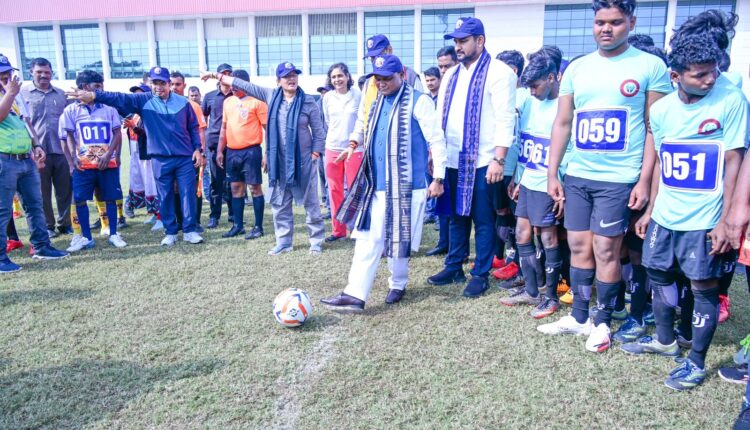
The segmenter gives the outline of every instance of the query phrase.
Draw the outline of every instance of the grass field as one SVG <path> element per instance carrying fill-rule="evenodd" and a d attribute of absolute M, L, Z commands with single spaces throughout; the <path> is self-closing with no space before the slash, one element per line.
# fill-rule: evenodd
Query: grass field
<path fill-rule="evenodd" d="M 739 410 L 743 387 L 722 382 L 715 373 L 719 366 L 730 362 L 738 341 L 750 328 L 745 280 L 738 276 L 733 287 L 733 317 L 718 329 L 707 363 L 710 376 L 704 385 L 690 393 L 676 393 L 663 386 L 663 379 L 674 363 L 663 357 L 630 357 L 615 348 L 599 356 L 583 351 L 584 338 L 542 336 L 525 309 L 501 307 L 498 288 L 475 300 L 461 298 L 462 286 L 433 287 L 424 280 L 441 268 L 442 260 L 418 255 L 412 261 L 411 281 L 402 304 L 385 306 L 387 268 L 383 261 L 366 311 L 361 315 L 337 315 L 316 305 L 311 320 L 299 330 L 278 327 L 271 314 L 271 301 L 280 290 L 294 286 L 308 291 L 314 301 L 342 290 L 345 284 L 353 248 L 352 242 L 334 244 L 319 257 L 309 256 L 302 213 L 297 211 L 294 252 L 274 258 L 265 255 L 274 243 L 269 209 L 266 214 L 266 236 L 257 241 L 220 239 L 227 222 L 205 235 L 205 245 L 178 244 L 173 250 L 159 247 L 160 235 L 149 232 L 142 211 L 122 233 L 129 246 L 118 251 L 99 238 L 97 248 L 58 262 L 31 261 L 24 251 L 11 255 L 25 270 L 0 279 L 0 429 L 48 428 L 123 429 L 161 428 L 270 429 L 403 429 L 600 428 L 727 429 Z M 428 226 L 422 250 L 435 243 L 435 231 Z M 66 248 L 69 237 L 53 240 L 57 247 Z"/>

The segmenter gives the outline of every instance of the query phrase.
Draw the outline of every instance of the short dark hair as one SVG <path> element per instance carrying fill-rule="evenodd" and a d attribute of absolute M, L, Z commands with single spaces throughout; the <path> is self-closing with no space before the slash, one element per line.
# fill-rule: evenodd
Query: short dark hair
<path fill-rule="evenodd" d="M 77 74 L 76 81 L 76 85 L 78 89 L 83 89 L 84 85 L 95 83 L 103 83 L 104 79 L 102 75 L 96 71 L 90 70 L 85 70 Z"/>
<path fill-rule="evenodd" d="M 173 78 L 180 78 L 184 81 L 183 82 L 185 81 L 185 77 L 181 72 L 177 71 L 174 71 L 170 73 L 170 79 Z"/>
<path fill-rule="evenodd" d="M 329 68 L 327 74 L 326 82 L 326 86 L 333 88 L 331 81 L 331 73 L 337 68 L 341 70 L 348 78 L 347 83 L 347 89 L 351 89 L 354 84 L 354 82 L 348 67 L 345 63 L 341 62 L 333 64 Z"/>
<path fill-rule="evenodd" d="M 670 68 L 677 73 L 681 73 L 687 70 L 691 65 L 700 64 L 709 64 L 718 62 L 720 50 L 715 41 L 708 33 L 701 33 L 700 34 L 690 35 L 680 37 L 672 43 L 672 49 L 668 56 Z"/>
<path fill-rule="evenodd" d="M 731 59 L 729 55 L 726 51 L 721 50 L 719 53 L 718 66 L 719 70 L 722 72 L 726 72 L 728 71 L 730 66 L 731 66 Z"/>
<path fill-rule="evenodd" d="M 731 12 L 726 12 L 714 9 L 710 9 L 689 18 L 677 29 L 670 40 L 670 44 L 677 38 L 684 36 L 702 33 L 706 33 L 710 35 L 721 50 L 726 50 L 729 46 L 729 40 L 735 36 L 735 28 L 739 19 L 738 15 Z"/>
<path fill-rule="evenodd" d="M 366 82 L 367 78 L 365 75 L 358 77 L 358 86 L 361 90 L 362 89 L 365 82 Z"/>
<path fill-rule="evenodd" d="M 195 91 L 199 93 L 200 95 L 200 89 L 196 86 L 190 86 L 188 90 L 188 92 Z"/>
<path fill-rule="evenodd" d="M 36 57 L 38 58 L 33 58 L 30 62 L 30 69 L 32 69 L 37 66 L 42 67 L 47 67 L 52 68 L 50 61 L 45 58 L 41 57 Z"/>
<path fill-rule="evenodd" d="M 236 69 L 238 70 L 233 70 L 232 75 L 232 76 L 240 79 L 245 81 L 249 81 L 250 79 L 249 74 L 246 70 L 242 69 Z"/>
<path fill-rule="evenodd" d="M 440 71 L 437 67 L 431 67 L 429 68 L 423 72 L 424 77 L 431 76 L 440 79 L 441 76 Z"/>
<path fill-rule="evenodd" d="M 668 61 L 666 52 L 662 49 L 658 47 L 654 46 L 647 46 L 640 49 L 644 52 L 654 55 L 658 57 L 664 62 L 667 67 L 669 67 L 669 63 Z"/>
<path fill-rule="evenodd" d="M 445 56 L 450 56 L 454 62 L 458 61 L 457 55 L 455 50 L 455 46 L 449 45 L 443 47 L 439 49 L 436 55 L 437 58 Z"/>
<path fill-rule="evenodd" d="M 521 82 L 525 87 L 529 87 L 535 81 L 546 78 L 550 74 L 554 74 L 555 76 L 559 73 L 562 60 L 562 53 L 558 47 L 549 45 L 542 47 L 539 51 L 529 54 L 528 59 L 528 64 L 525 68 L 521 77 Z"/>
<path fill-rule="evenodd" d="M 499 53 L 495 58 L 510 66 L 514 66 L 517 70 L 516 73 L 520 79 L 522 74 L 525 62 L 523 55 L 519 51 L 513 50 L 507 50 Z"/>
<path fill-rule="evenodd" d="M 622 13 L 629 17 L 633 17 L 636 7 L 636 0 L 592 0 L 592 8 L 595 13 L 602 9 L 606 9 L 615 8 L 619 9 Z"/>
<path fill-rule="evenodd" d="M 644 34 L 638 33 L 629 35 L 628 39 L 628 44 L 636 48 L 636 49 L 643 50 L 642 48 L 648 46 L 655 46 L 654 40 L 651 36 Z"/>

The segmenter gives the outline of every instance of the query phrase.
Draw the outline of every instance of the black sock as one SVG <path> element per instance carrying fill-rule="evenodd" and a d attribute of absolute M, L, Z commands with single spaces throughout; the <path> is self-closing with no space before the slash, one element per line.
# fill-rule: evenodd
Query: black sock
<path fill-rule="evenodd" d="M 197 197 L 196 204 L 196 210 L 195 219 L 196 225 L 200 225 L 200 221 L 202 212 L 202 208 L 203 198 L 201 197 Z"/>
<path fill-rule="evenodd" d="M 625 309 L 625 302 L 626 284 L 624 280 L 622 280 L 618 283 L 618 287 L 615 304 L 614 310 L 621 311 Z"/>
<path fill-rule="evenodd" d="M 664 345 L 670 345 L 675 341 L 674 326 L 674 321 L 675 309 L 677 302 L 677 287 L 673 284 L 659 284 L 652 281 L 651 285 L 653 290 L 652 297 L 653 309 L 656 327 L 656 337 L 659 342 Z"/>
<path fill-rule="evenodd" d="M 582 269 L 570 266 L 570 277 L 571 287 L 574 297 L 571 314 L 579 324 L 584 324 L 589 317 L 589 304 L 591 296 L 592 287 L 595 275 L 595 269 Z"/>
<path fill-rule="evenodd" d="M 244 221 L 243 217 L 244 213 L 244 197 L 232 197 L 232 213 L 234 220 L 234 225 L 239 229 L 244 228 Z"/>
<path fill-rule="evenodd" d="M 536 257 L 536 250 L 533 243 L 525 243 L 523 244 L 518 244 L 518 251 L 520 259 L 520 263 L 521 269 L 525 283 L 525 289 L 528 294 L 533 297 L 538 297 L 539 293 L 538 272 L 542 270 Z"/>
<path fill-rule="evenodd" d="M 535 256 L 537 261 L 536 265 L 537 271 L 536 270 L 537 280 L 537 285 L 541 287 L 541 286 L 545 285 L 545 273 L 543 270 L 545 266 L 546 257 L 545 256 L 544 250 L 541 246 L 541 241 L 539 241 L 539 247 L 535 246 Z"/>
<path fill-rule="evenodd" d="M 562 252 L 562 267 L 561 274 L 564 279 L 570 284 L 571 280 L 571 273 L 570 275 L 571 265 L 570 261 L 571 253 L 567 241 L 563 240 L 564 241 L 559 241 L 558 247 Z"/>
<path fill-rule="evenodd" d="M 17 232 L 14 220 L 12 215 L 11 213 L 11 217 L 7 225 L 7 230 L 6 228 L 7 235 L 7 239 L 10 240 L 16 240 L 16 241 L 20 240 L 20 239 Z"/>
<path fill-rule="evenodd" d="M 635 265 L 634 263 L 632 279 L 630 283 L 631 304 L 630 309 L 630 316 L 634 318 L 639 324 L 643 325 L 643 315 L 645 310 L 647 297 L 646 286 L 648 281 L 646 269 L 641 265 Z"/>
<path fill-rule="evenodd" d="M 622 284 L 622 281 L 618 281 L 613 283 L 609 283 L 596 280 L 597 296 L 597 303 L 598 311 L 594 320 L 594 325 L 597 326 L 602 323 L 604 323 L 609 326 L 611 322 L 611 316 L 616 303 L 618 292 Z"/>
<path fill-rule="evenodd" d="M 736 255 L 734 251 L 730 251 L 722 255 L 722 265 L 723 273 L 719 281 L 719 295 L 728 295 L 728 290 L 732 282 L 735 270 L 736 262 Z"/>
<path fill-rule="evenodd" d="M 718 323 L 719 301 L 719 287 L 702 290 L 694 289 L 693 292 L 695 299 L 695 308 L 693 314 L 693 338 L 692 347 L 688 357 L 700 368 L 705 368 L 705 358 Z"/>
<path fill-rule="evenodd" d="M 545 263 L 546 284 L 547 286 L 546 297 L 558 301 L 557 292 L 557 284 L 559 280 L 562 266 L 562 256 L 559 247 L 555 247 L 551 248 L 544 248 L 546 258 Z"/>
<path fill-rule="evenodd" d="M 680 319 L 678 323 L 678 328 L 683 337 L 688 340 L 692 340 L 693 336 L 692 321 L 694 306 L 694 296 L 688 278 L 683 278 L 677 285 L 677 289 L 679 293 Z"/>
<path fill-rule="evenodd" d="M 255 226 L 259 227 L 262 231 L 263 227 L 263 215 L 265 203 L 265 199 L 263 195 L 258 196 L 254 196 L 252 202 L 253 200 L 253 204 L 255 219 Z"/>

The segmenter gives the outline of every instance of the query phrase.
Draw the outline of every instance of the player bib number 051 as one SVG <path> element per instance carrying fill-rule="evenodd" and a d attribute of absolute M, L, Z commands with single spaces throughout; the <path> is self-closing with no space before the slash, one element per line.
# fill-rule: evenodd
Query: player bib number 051
<path fill-rule="evenodd" d="M 627 148 L 629 129 L 629 108 L 607 108 L 606 109 L 584 110 L 576 110 L 575 115 L 575 136 L 576 148 L 583 151 L 612 152 L 622 152 Z"/>
<path fill-rule="evenodd" d="M 550 138 L 531 134 L 525 132 L 521 132 L 520 136 L 527 161 L 526 162 L 526 168 L 534 170 L 540 170 L 547 171 L 549 160 Z M 519 157 L 519 162 L 521 161 L 521 157 Z"/>
<path fill-rule="evenodd" d="M 717 189 L 723 164 L 723 153 L 720 143 L 715 141 L 694 141 L 692 142 L 663 142 L 660 148 L 661 172 L 662 183 L 667 187 L 690 191 L 713 191 Z"/>

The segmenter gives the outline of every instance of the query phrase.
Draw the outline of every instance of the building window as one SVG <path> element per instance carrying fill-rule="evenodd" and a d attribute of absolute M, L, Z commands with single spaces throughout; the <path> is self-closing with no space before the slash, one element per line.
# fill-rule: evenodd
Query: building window
<path fill-rule="evenodd" d="M 457 20 L 461 17 L 467 17 L 474 16 L 474 9 L 440 9 L 438 10 L 426 10 L 422 12 L 422 25 L 421 32 L 422 36 L 421 49 L 421 66 L 423 70 L 437 65 L 436 55 L 438 50 L 447 45 L 453 45 L 453 40 L 445 40 L 443 36 L 453 31 Z"/>
<path fill-rule="evenodd" d="M 335 63 L 344 62 L 352 70 L 356 71 L 357 57 L 356 53 L 357 47 L 356 13 L 338 14 L 310 15 L 310 52 L 311 74 L 326 74 L 330 66 Z"/>
<path fill-rule="evenodd" d="M 593 37 L 592 30 L 594 12 L 589 4 L 578 5 L 549 5 L 545 7 L 544 33 L 543 44 L 548 45 L 555 45 L 562 50 L 564 58 L 568 59 L 593 52 L 597 48 Z M 667 9 L 667 2 L 639 2 L 636 11 L 637 18 L 635 32 L 649 35 L 653 38 L 656 46 L 664 46 Z"/>
<path fill-rule="evenodd" d="M 393 52 L 402 62 L 406 66 L 413 66 L 414 60 L 414 11 L 395 11 L 393 12 L 369 12 L 365 13 L 365 37 L 366 39 L 376 34 L 385 34 L 388 38 L 393 48 Z M 365 71 L 369 73 L 372 69 L 371 61 L 365 60 Z"/>
<path fill-rule="evenodd" d="M 149 55 L 147 42 L 114 42 L 109 44 L 109 54 L 112 78 L 141 78 L 144 72 L 149 71 Z"/>
<path fill-rule="evenodd" d="M 249 62 L 249 42 L 246 37 L 245 39 L 222 39 L 206 40 L 206 57 L 208 70 L 214 71 L 221 64 L 226 63 L 232 65 L 234 69 L 243 69 L 249 72 L 250 65 Z"/>
<path fill-rule="evenodd" d="M 57 69 L 55 48 L 55 44 L 52 26 L 42 26 L 38 27 L 19 27 L 18 31 L 21 63 L 24 80 L 32 80 L 30 63 L 32 59 L 40 57 L 47 59 L 52 65 L 53 76 Z"/>
<path fill-rule="evenodd" d="M 275 76 L 276 67 L 282 62 L 292 62 L 298 67 L 302 66 L 301 16 L 278 16 L 256 17 L 257 54 L 258 76 Z"/>
<path fill-rule="evenodd" d="M 678 28 L 687 20 L 687 18 L 698 14 L 706 10 L 713 9 L 718 9 L 727 12 L 734 12 L 735 8 L 735 0 L 678 0 L 677 5 L 675 26 Z"/>
<path fill-rule="evenodd" d="M 99 28 L 97 24 L 82 24 L 78 25 L 69 25 L 61 26 L 64 62 L 66 79 L 75 79 L 79 71 L 88 70 L 93 70 L 103 74 L 102 58 L 101 57 Z"/>
<path fill-rule="evenodd" d="M 197 57 L 198 49 L 196 40 L 175 40 L 171 41 L 157 41 L 157 62 L 159 66 L 167 68 L 170 72 L 179 71 L 186 77 L 199 76 L 197 61 Z"/>

